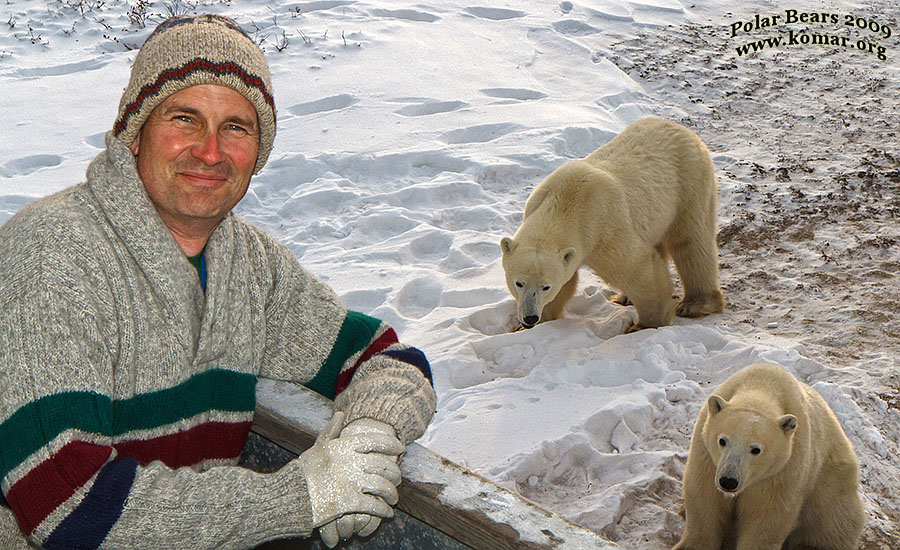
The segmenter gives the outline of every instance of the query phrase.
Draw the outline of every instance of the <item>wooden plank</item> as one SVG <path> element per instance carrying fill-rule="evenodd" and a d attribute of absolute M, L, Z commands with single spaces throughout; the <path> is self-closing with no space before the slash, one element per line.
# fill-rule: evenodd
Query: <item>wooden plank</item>
<path fill-rule="evenodd" d="M 411 443 L 401 464 L 403 482 L 399 488 L 400 498 L 398 508 L 420 521 L 477 550 L 617 549 L 613 543 L 512 492 L 416 443 Z M 300 386 L 284 382 L 261 380 L 258 386 L 257 397 L 258 402 L 253 429 L 258 434 L 291 451 L 299 454 L 311 445 L 332 414 L 332 402 Z"/>

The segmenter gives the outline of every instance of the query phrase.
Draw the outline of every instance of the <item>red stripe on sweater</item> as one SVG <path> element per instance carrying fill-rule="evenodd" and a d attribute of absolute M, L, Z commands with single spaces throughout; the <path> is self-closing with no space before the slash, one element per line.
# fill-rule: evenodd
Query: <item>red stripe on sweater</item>
<path fill-rule="evenodd" d="M 398 338 L 393 328 L 388 328 L 383 334 L 370 344 L 353 366 L 340 372 L 338 378 L 336 385 L 336 394 L 340 394 L 349 384 L 353 376 L 360 365 L 374 355 L 384 350 L 390 346 L 398 343 Z"/>
<path fill-rule="evenodd" d="M 226 459 L 235 459 L 242 453 L 252 422 L 229 423 L 223 422 L 208 422 L 185 431 L 146 440 L 134 440 L 118 442 L 114 445 L 120 458 L 134 458 L 143 466 L 155 460 L 159 460 L 174 469 L 186 466 L 191 466 L 207 460 Z"/>
<path fill-rule="evenodd" d="M 112 448 L 82 441 L 73 441 L 68 443 L 49 459 L 41 463 L 12 486 L 5 497 L 15 514 L 23 531 L 30 536 L 39 524 L 60 505 L 71 497 L 75 492 L 92 478 L 107 462 L 112 454 Z"/>

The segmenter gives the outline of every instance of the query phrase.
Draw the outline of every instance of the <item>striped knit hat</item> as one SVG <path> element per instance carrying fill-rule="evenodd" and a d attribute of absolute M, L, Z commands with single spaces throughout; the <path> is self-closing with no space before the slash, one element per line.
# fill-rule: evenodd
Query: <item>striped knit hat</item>
<path fill-rule="evenodd" d="M 147 39 L 135 58 L 129 83 L 120 101 L 118 114 L 114 127 L 114 135 L 125 145 L 130 146 L 139 134 L 144 123 L 154 108 L 175 92 L 198 84 L 216 84 L 230 87 L 245 96 L 256 109 L 260 133 L 258 155 L 254 173 L 261 171 L 271 151 L 276 129 L 275 108 L 268 66 L 259 48 L 247 34 L 231 19 L 214 15 L 171 18 L 161 23 Z"/>

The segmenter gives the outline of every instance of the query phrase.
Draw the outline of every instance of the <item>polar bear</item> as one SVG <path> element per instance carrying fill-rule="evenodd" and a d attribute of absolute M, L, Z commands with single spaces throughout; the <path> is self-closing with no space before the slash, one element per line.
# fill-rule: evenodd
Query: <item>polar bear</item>
<path fill-rule="evenodd" d="M 556 170 L 535 188 L 526 202 L 522 224 L 513 237 L 501 239 L 502 262 L 508 287 L 517 303 L 517 319 L 524 328 L 559 317 L 577 287 L 577 269 L 585 263 L 608 284 L 621 292 L 614 301 L 624 305 L 633 302 L 638 314 L 636 329 L 670 325 L 674 314 L 691 318 L 722 311 L 724 303 L 719 284 L 716 236 L 717 184 L 709 151 L 692 131 L 671 121 L 650 118 L 631 123 L 621 134 L 582 160 L 569 161 Z M 672 257 L 685 288 L 683 300 L 675 307 L 667 258 Z"/>
<path fill-rule="evenodd" d="M 821 396 L 807 385 L 799 382 L 781 366 L 770 364 L 755 364 L 742 369 L 726 380 L 702 407 L 695 425 L 683 481 L 685 529 L 675 550 L 720 550 L 724 541 L 736 539 L 736 550 L 771 550 L 813 548 L 820 550 L 855 550 L 864 524 L 864 509 L 858 493 L 858 461 L 850 443 L 833 413 Z"/>

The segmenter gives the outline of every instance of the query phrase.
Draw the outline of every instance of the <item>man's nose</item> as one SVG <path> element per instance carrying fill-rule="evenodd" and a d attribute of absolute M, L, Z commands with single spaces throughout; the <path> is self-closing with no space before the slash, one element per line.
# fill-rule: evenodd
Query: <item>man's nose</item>
<path fill-rule="evenodd" d="M 213 165 L 222 161 L 224 157 L 221 151 L 219 140 L 219 136 L 214 132 L 210 131 L 205 133 L 199 142 L 194 145 L 191 151 L 193 156 L 208 165 Z"/>

